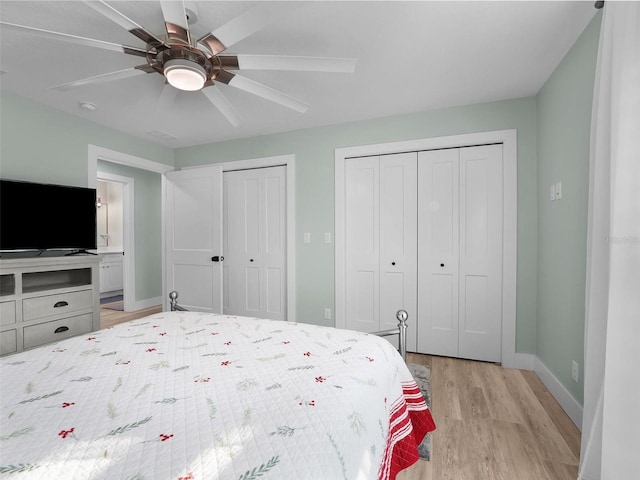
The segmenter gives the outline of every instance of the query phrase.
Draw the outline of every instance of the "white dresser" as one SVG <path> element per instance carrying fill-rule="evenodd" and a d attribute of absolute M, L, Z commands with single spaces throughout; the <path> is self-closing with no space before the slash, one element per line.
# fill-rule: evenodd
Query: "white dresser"
<path fill-rule="evenodd" d="M 73 336 L 87 333 L 100 329 L 99 280 L 99 257 L 90 255 L 78 256 L 0 259 L 0 356 L 13 353 Z"/>

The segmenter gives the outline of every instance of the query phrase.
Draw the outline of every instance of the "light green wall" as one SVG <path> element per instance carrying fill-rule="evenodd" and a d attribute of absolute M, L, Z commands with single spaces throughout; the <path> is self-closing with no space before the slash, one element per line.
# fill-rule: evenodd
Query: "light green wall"
<path fill-rule="evenodd" d="M 136 301 L 159 297 L 162 293 L 162 218 L 160 206 L 162 200 L 161 183 L 161 175 L 157 173 L 104 161 L 98 161 L 98 171 L 133 178 L 134 182 L 134 219 L 136 219 L 134 227 L 135 241 L 135 283 Z"/>
<path fill-rule="evenodd" d="M 537 95 L 538 129 L 538 311 L 536 350 L 538 358 L 546 365 L 582 405 L 583 399 L 584 331 L 587 223 L 589 168 L 590 123 L 601 14 L 598 13 Z M 550 201 L 549 192 L 552 183 L 562 182 L 562 200 Z M 580 364 L 579 383 L 574 382 L 571 377 L 571 363 L 573 359 Z"/>
<path fill-rule="evenodd" d="M 296 154 L 296 184 L 297 316 L 300 321 L 327 325 L 333 322 L 323 320 L 323 308 L 334 306 L 334 245 L 321 242 L 323 232 L 334 232 L 334 148 L 515 128 L 518 132 L 518 203 L 517 352 L 536 354 L 578 400 L 582 402 L 582 380 L 577 384 L 570 379 L 570 360 L 578 360 L 582 369 L 584 326 L 584 300 L 589 131 L 591 102 L 600 19 L 598 14 L 536 97 L 509 100 L 371 120 L 171 150 L 5 93 L 0 96 L 0 177 L 85 186 L 87 177 L 87 144 L 93 144 L 170 165 L 183 167 L 285 154 Z M 137 289 L 147 278 L 159 278 L 160 255 L 155 248 L 149 257 L 136 267 Z M 136 231 L 154 231 L 160 214 L 158 210 L 136 211 Z M 563 200 L 551 203 L 547 200 L 550 184 L 558 181 L 563 183 Z M 302 232 L 311 232 L 312 244 L 302 244 Z M 153 218 L 151 226 L 145 218 Z M 150 297 L 160 294 L 148 292 Z"/>
<path fill-rule="evenodd" d="M 172 166 L 174 159 L 174 150 L 101 126 L 97 124 L 2 91 L 0 95 L 0 177 L 21 180 L 79 186 L 87 186 L 88 176 L 88 145 L 92 144 Z M 140 172 L 136 175 L 135 191 L 136 293 L 137 301 L 161 296 L 161 229 L 160 224 L 161 208 L 160 175 Z M 131 176 L 133 170 L 113 166 L 113 173 Z"/>
<path fill-rule="evenodd" d="M 517 339 L 517 351 L 535 353 L 536 293 L 536 221 L 537 215 L 536 192 L 536 119 L 534 98 L 524 98 L 344 124 L 178 149 L 176 151 L 176 167 L 184 167 L 236 160 L 288 154 L 296 154 L 296 204 L 297 320 L 317 324 L 334 324 L 323 319 L 323 307 L 334 307 L 334 245 L 321 242 L 323 232 L 334 232 L 334 148 L 391 142 L 493 130 L 518 129 L 518 238 Z M 302 243 L 302 232 L 311 232 L 311 244 Z"/>

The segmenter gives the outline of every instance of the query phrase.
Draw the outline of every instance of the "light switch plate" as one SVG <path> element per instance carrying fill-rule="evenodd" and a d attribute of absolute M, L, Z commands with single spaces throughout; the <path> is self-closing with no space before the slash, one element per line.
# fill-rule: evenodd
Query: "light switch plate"
<path fill-rule="evenodd" d="M 553 201 L 557 198 L 556 197 L 555 184 L 552 184 L 550 188 L 550 200 Z"/>
<path fill-rule="evenodd" d="M 309 232 L 305 232 L 303 235 L 303 242 L 306 244 L 310 243 L 310 234 Z"/>

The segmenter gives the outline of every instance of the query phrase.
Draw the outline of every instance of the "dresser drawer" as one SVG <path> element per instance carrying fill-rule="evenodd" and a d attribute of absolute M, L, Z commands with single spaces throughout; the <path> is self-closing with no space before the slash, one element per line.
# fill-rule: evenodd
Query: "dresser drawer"
<path fill-rule="evenodd" d="M 13 301 L 0 302 L 0 325 L 8 325 L 16 323 L 16 305 L 15 300 Z"/>
<path fill-rule="evenodd" d="M 59 294 L 28 298 L 23 300 L 23 321 L 28 321 L 36 319 L 85 309 L 93 307 L 93 292 L 90 288 L 86 290 Z"/>
<path fill-rule="evenodd" d="M 86 314 L 75 316 L 25 327 L 23 330 L 23 345 L 25 349 L 31 348 L 43 344 L 60 340 L 92 331 L 92 324 L 93 314 Z"/>
<path fill-rule="evenodd" d="M 3 355 L 16 352 L 17 350 L 17 333 L 15 329 L 0 332 L 0 355 Z"/>

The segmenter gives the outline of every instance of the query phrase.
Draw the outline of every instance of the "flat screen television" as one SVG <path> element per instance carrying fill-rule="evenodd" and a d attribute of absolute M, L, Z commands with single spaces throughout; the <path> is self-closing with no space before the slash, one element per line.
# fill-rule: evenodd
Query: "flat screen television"
<path fill-rule="evenodd" d="M 96 190 L 91 188 L 68 186 L 0 179 L 0 255 L 10 252 L 19 252 L 40 254 L 48 252 L 74 253 L 97 249 L 96 198 Z"/>

